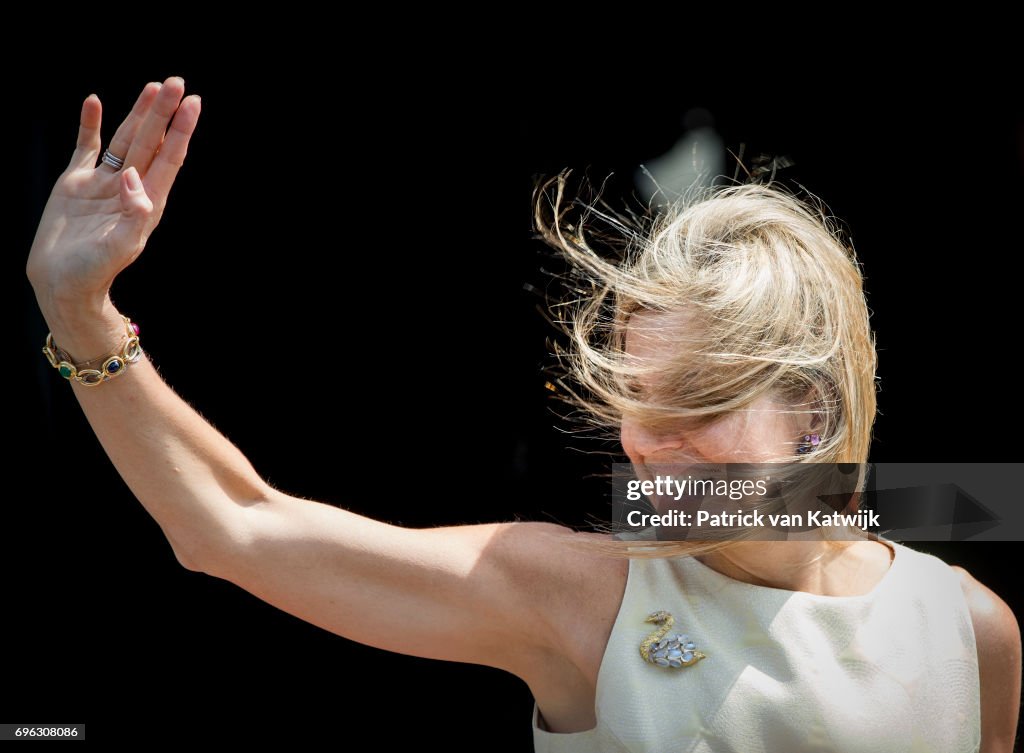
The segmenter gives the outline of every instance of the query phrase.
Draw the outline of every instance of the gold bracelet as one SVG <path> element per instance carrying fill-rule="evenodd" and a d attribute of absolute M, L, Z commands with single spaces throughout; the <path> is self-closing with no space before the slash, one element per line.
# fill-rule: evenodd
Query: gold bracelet
<path fill-rule="evenodd" d="M 127 317 L 122 315 L 125 326 L 126 339 L 117 352 L 86 361 L 76 367 L 70 355 L 55 344 L 51 333 L 47 334 L 46 343 L 42 350 L 50 365 L 56 369 L 63 378 L 76 381 L 84 386 L 96 386 L 123 373 L 129 365 L 137 362 L 143 356 L 139 338 L 139 327 Z M 99 369 L 84 368 L 101 360 L 102 364 Z"/>

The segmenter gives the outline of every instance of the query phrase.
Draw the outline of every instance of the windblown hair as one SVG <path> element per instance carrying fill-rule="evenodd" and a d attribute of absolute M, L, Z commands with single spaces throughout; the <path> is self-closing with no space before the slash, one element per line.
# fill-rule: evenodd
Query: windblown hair
<path fill-rule="evenodd" d="M 566 174 L 541 185 L 535 201 L 535 223 L 542 237 L 568 260 L 572 268 L 572 296 L 551 309 L 569 337 L 569 349 L 558 353 L 571 378 L 570 398 L 594 423 L 614 428 L 627 416 L 655 429 L 702 425 L 749 406 L 763 395 L 780 398 L 795 411 L 813 411 L 822 442 L 810 456 L 791 453 L 778 462 L 864 463 L 867 459 L 876 409 L 876 355 L 858 262 L 836 223 L 815 199 L 804 200 L 774 185 L 750 184 L 711 188 L 647 220 L 627 221 L 590 203 L 568 198 Z M 632 314 L 658 312 L 655 334 L 670 355 L 649 364 L 626 355 L 624 330 Z M 623 240 L 617 259 L 601 252 L 610 229 Z M 653 385 L 641 393 L 636 384 Z"/>

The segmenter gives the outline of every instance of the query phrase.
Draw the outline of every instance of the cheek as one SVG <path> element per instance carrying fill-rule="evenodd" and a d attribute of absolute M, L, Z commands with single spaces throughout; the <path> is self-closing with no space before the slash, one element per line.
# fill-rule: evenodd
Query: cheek
<path fill-rule="evenodd" d="M 703 456 L 718 462 L 768 462 L 787 452 L 787 448 L 792 439 L 787 432 L 788 422 L 785 416 L 773 411 L 762 413 L 746 413 L 728 417 L 696 433 L 693 440 Z"/>
<path fill-rule="evenodd" d="M 694 441 L 703 456 L 714 462 L 738 462 L 749 444 L 749 433 L 744 431 L 742 427 L 734 426 L 733 420 L 727 420 L 699 432 L 694 436 Z"/>

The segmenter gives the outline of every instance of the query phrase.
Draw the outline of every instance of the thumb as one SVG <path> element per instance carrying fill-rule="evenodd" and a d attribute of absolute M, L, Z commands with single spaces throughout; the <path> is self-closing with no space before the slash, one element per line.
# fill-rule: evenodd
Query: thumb
<path fill-rule="evenodd" d="M 120 196 L 122 213 L 126 221 L 133 226 L 138 226 L 140 233 L 153 210 L 153 203 L 147 195 L 140 176 L 136 168 L 132 165 L 122 173 L 120 181 Z"/>

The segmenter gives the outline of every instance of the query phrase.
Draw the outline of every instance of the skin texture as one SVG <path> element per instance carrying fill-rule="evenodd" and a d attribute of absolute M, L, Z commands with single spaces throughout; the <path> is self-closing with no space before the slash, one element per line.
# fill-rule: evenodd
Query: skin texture
<path fill-rule="evenodd" d="M 129 487 L 161 527 L 183 566 L 227 579 L 279 608 L 344 637 L 391 651 L 496 666 L 527 681 L 551 730 L 567 732 L 593 727 L 596 676 L 625 585 L 627 562 L 575 545 L 593 537 L 548 524 L 520 523 L 413 530 L 387 525 L 334 507 L 293 497 L 267 486 L 244 456 L 166 385 L 146 358 L 118 378 L 96 388 L 72 387 L 96 435 Z M 83 103 L 78 144 L 44 211 L 26 269 L 56 343 L 81 360 L 112 351 L 122 339 L 123 325 L 108 295 L 115 276 L 137 258 L 158 223 L 200 114 L 200 98 L 185 95 L 183 79 L 148 84 L 108 148 L 126 161 L 122 171 L 99 165 L 102 106 L 94 94 Z M 888 551 L 876 542 L 858 542 L 822 558 L 819 544 L 809 542 L 739 547 L 705 558 L 707 564 L 737 579 L 830 595 L 849 595 L 869 591 L 888 569 Z M 622 446 L 641 472 L 645 463 L 677 461 L 716 462 L 763 459 L 813 426 L 813 416 L 796 417 L 767 397 L 752 410 L 698 432 L 659 436 L 627 422 L 622 425 Z M 1020 688 L 1020 635 L 1013 614 L 997 596 L 963 572 L 963 582 L 977 633 L 981 668 L 985 751 L 1011 750 Z M 658 357 L 656 342 L 644 337 L 642 314 L 630 332 L 628 348 L 641 357 Z M 415 619 L 418 641 L 405 642 L 389 626 Z"/>

